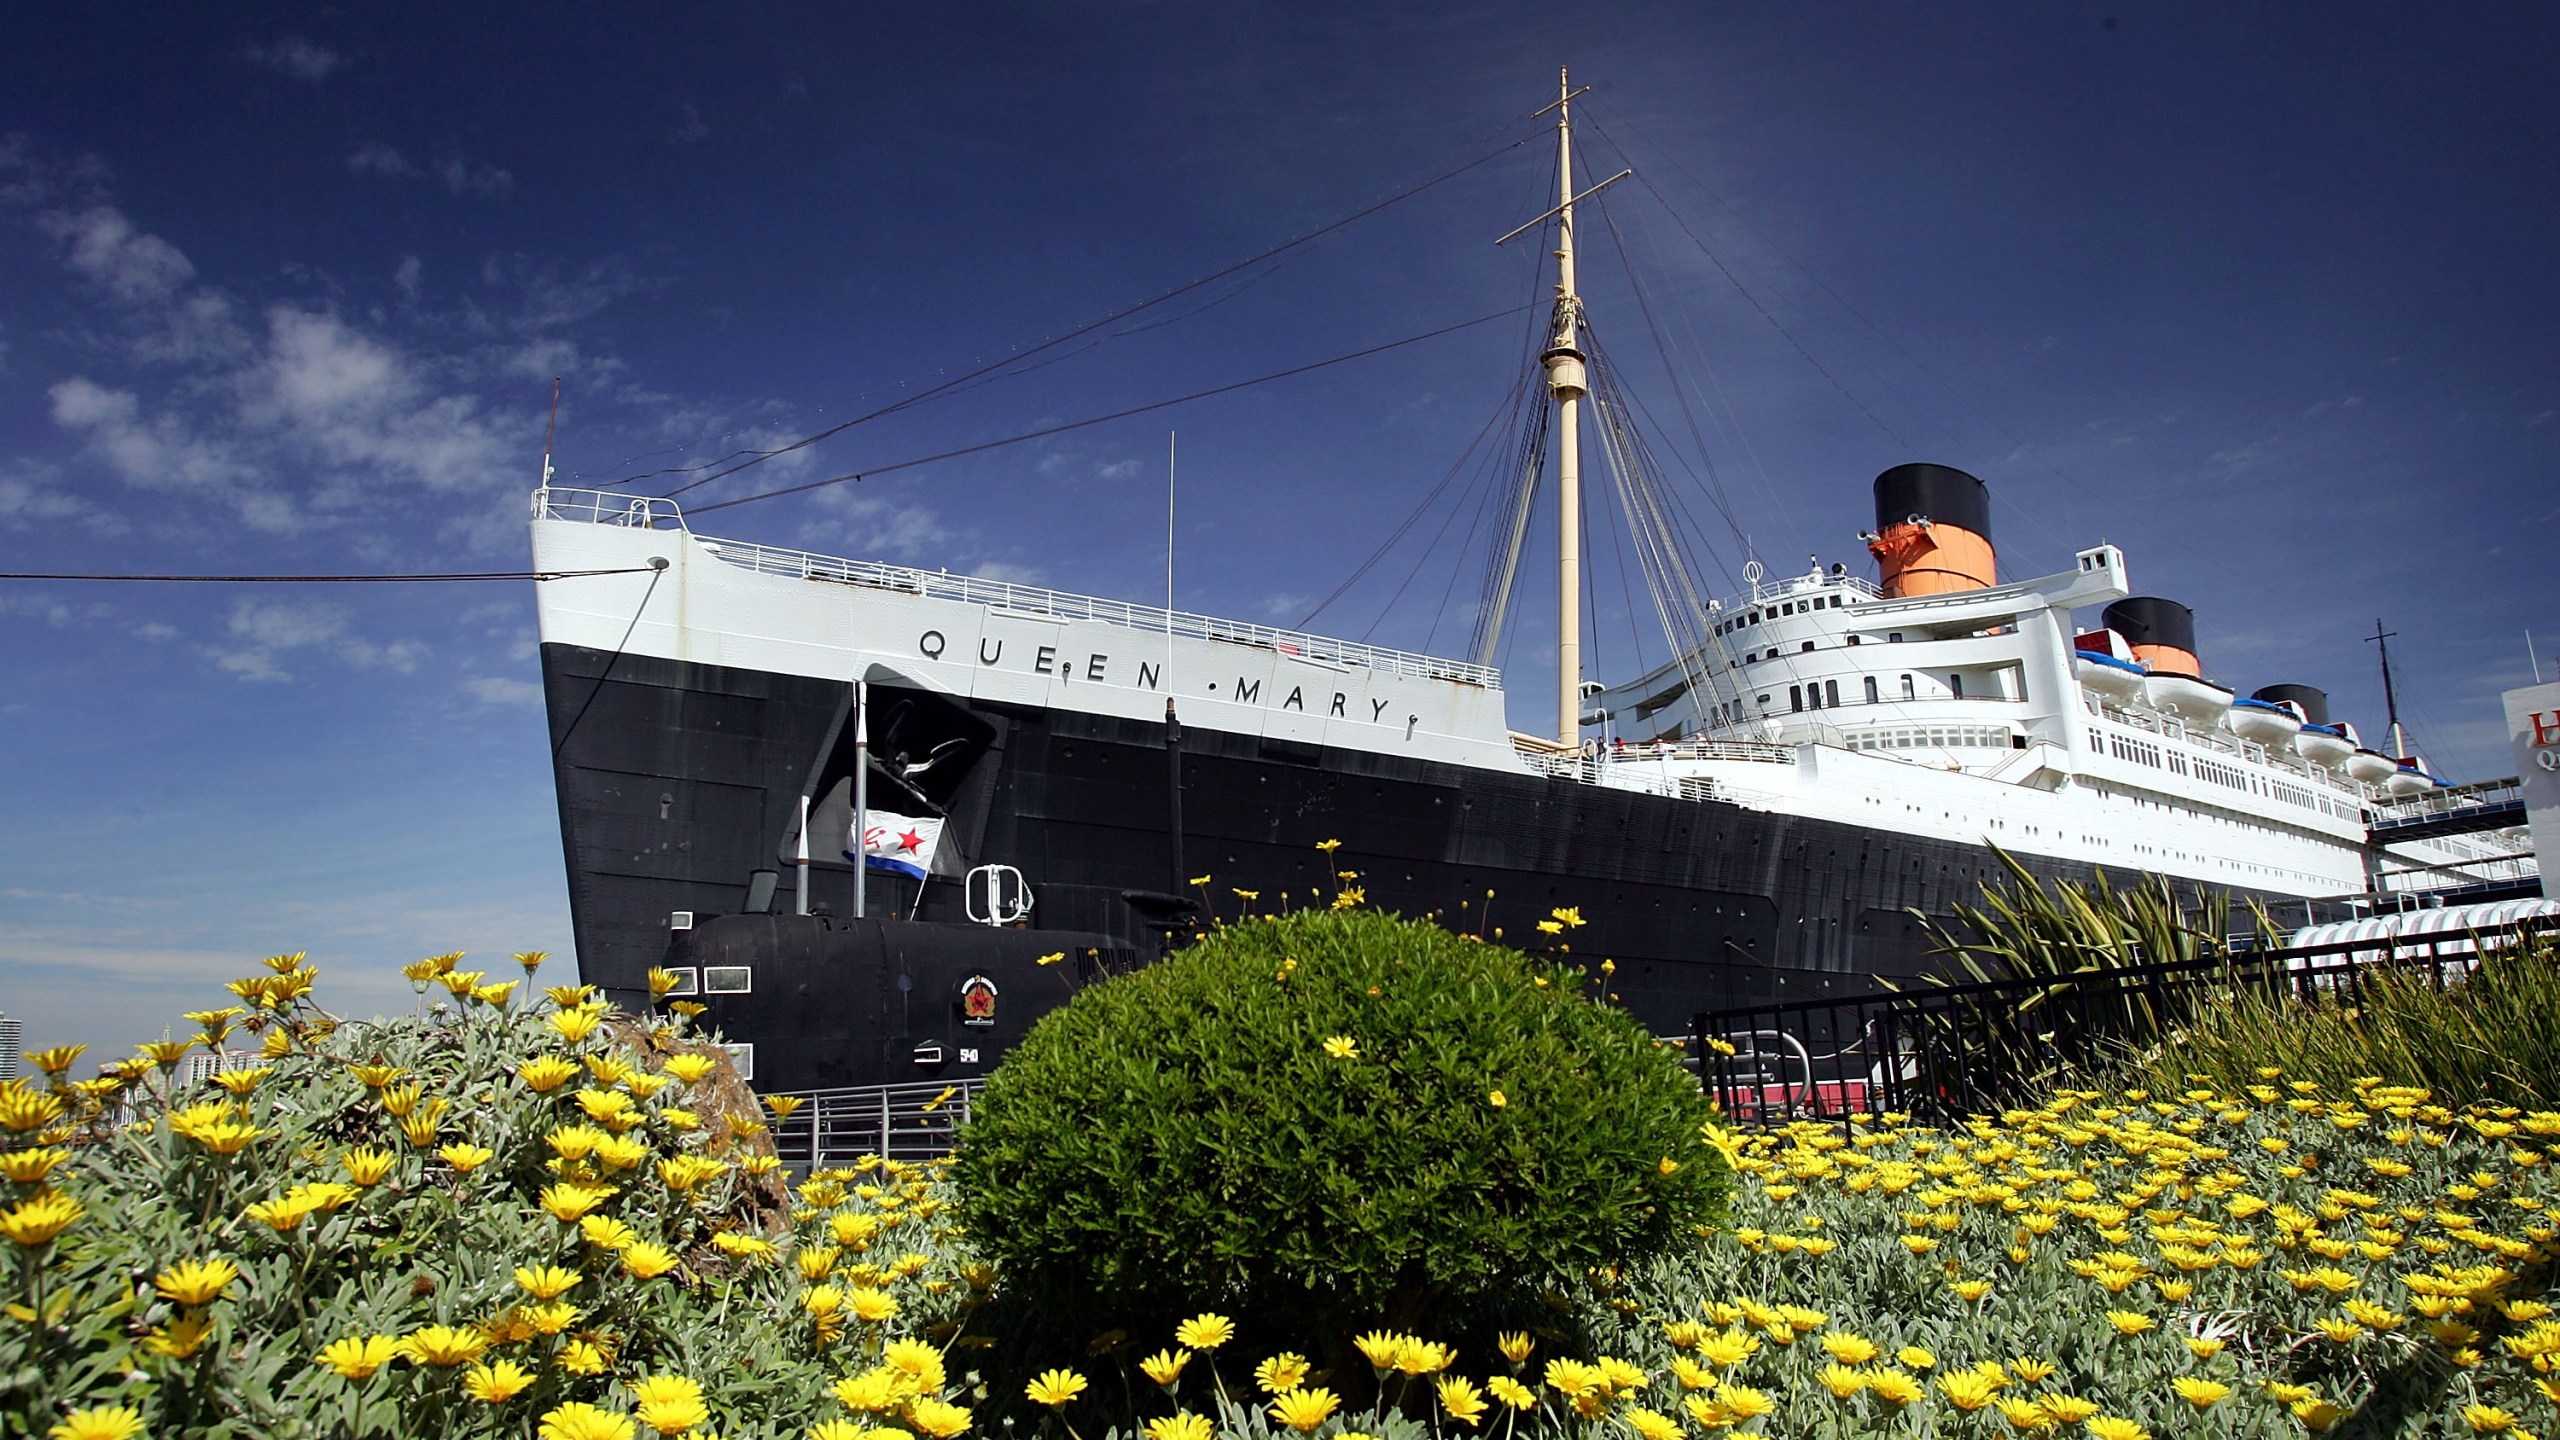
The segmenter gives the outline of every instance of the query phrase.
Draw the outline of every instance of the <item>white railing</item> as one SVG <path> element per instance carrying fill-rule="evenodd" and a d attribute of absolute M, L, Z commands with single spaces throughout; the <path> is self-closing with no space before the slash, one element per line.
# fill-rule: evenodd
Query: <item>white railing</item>
<path fill-rule="evenodd" d="M 1596 752 L 1584 751 L 1560 752 L 1514 739 L 1514 749 L 1532 772 L 1587 784 L 1600 784 L 1605 770 L 1613 766 L 1648 767 L 1667 761 L 1735 761 L 1791 765 L 1798 762 L 1792 746 L 1760 742 L 1691 740 L 1663 744 L 1627 745 L 1623 750 L 1608 746 Z"/>
<path fill-rule="evenodd" d="M 2215 729 L 2198 729 L 2168 716 L 2103 703 L 2097 696 L 2083 692 L 2084 708 L 2097 717 L 2168 740 L 2211 751 L 2280 773 L 2291 780 L 2332 790 L 2362 804 L 2380 792 L 2301 758 Z"/>
<path fill-rule="evenodd" d="M 545 487 L 533 492 L 532 503 L 535 519 L 572 521 L 645 529 L 684 528 L 680 507 L 673 501 L 659 498 L 579 489 Z"/>
<path fill-rule="evenodd" d="M 1104 623 L 1144 632 L 1174 635 L 1271 651 L 1290 657 L 1339 667 L 1371 669 L 1421 679 L 1451 681 L 1488 689 L 1500 689 L 1499 668 L 1250 623 L 1020 584 L 738 541 L 704 539 L 701 543 L 722 561 L 761 574 L 887 590 L 933 599 L 989 606 L 1020 614 Z M 684 523 L 673 502 L 590 491 L 547 489 L 535 493 L 535 510 L 538 518 L 640 526 Z"/>

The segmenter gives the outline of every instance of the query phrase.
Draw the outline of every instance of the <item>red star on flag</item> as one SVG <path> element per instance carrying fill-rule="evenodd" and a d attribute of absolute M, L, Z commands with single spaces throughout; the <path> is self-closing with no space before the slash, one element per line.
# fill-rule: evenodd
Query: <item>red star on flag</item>
<path fill-rule="evenodd" d="M 900 846 L 904 851 L 913 852 L 919 849 L 922 842 L 921 836 L 911 830 L 898 837 Z"/>

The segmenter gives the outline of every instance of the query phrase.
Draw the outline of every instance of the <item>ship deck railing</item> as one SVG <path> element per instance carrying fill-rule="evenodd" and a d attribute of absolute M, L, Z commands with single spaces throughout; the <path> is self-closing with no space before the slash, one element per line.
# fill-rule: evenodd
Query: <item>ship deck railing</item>
<path fill-rule="evenodd" d="M 760 574 L 876 589 L 1051 619 L 1099 622 L 1139 632 L 1207 640 L 1337 667 L 1375 670 L 1413 678 L 1500 689 L 1498 667 L 1144 604 L 875 561 L 862 561 L 752 542 L 696 537 L 704 547 L 726 563 Z M 680 509 L 671 501 L 603 492 L 547 487 L 534 495 L 538 518 L 649 528 L 684 527 Z"/>
<path fill-rule="evenodd" d="M 1525 742 L 1515 736 L 1514 749 L 1525 765 L 1537 774 L 1594 785 L 1605 783 L 1605 776 L 1613 767 L 1641 770 L 1668 762 L 1687 761 L 1732 761 L 1788 765 L 1797 764 L 1796 750 L 1790 745 L 1748 741 L 1694 740 L 1563 750 L 1546 743 Z"/>
<path fill-rule="evenodd" d="M 2264 745 L 2217 729 L 2200 729 L 2172 716 L 2144 709 L 2135 709 L 2105 703 L 2096 696 L 2083 694 L 2084 709 L 2100 719 L 2201 748 L 2284 774 L 2290 779 L 2331 790 L 2360 804 L 2377 803 L 2385 794 L 2380 787 L 2368 786 L 2313 764 L 2299 756 L 2277 752 Z"/>
<path fill-rule="evenodd" d="M 812 1090 L 763 1092 L 767 1099 L 789 1095 L 803 1102 L 791 1116 L 770 1126 L 777 1153 L 789 1170 L 804 1176 L 815 1170 L 854 1165 L 871 1158 L 921 1163 L 948 1156 L 986 1081 L 980 1077 L 944 1082 L 930 1081 Z"/>
<path fill-rule="evenodd" d="M 1690 1038 L 1706 1089 L 1733 1124 L 1762 1128 L 1804 1120 L 1852 1124 L 1892 1111 L 1940 1125 L 2042 1102 L 2064 1077 L 2136 1055 L 2211 1007 L 2248 992 L 2280 1004 L 2360 1003 L 2365 988 L 2384 973 L 2405 973 L 2439 989 L 2460 983 L 2489 953 L 2560 936 L 2560 917 L 2481 930 L 2353 939 L 2312 946 L 2250 950 L 2234 945 L 2201 958 L 1948 986 L 1925 981 L 1862 995 L 1729 1007 L 1698 1014 Z"/>

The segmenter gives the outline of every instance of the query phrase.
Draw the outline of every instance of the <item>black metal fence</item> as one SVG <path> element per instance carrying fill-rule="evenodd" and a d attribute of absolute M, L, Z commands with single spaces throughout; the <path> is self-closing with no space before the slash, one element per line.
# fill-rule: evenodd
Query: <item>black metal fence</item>
<path fill-rule="evenodd" d="M 793 1173 L 804 1175 L 814 1169 L 851 1164 L 864 1157 L 926 1162 L 950 1154 L 958 1128 L 965 1123 L 986 1081 L 981 1077 L 946 1083 L 918 1082 L 816 1091 L 787 1092 L 803 1102 L 793 1115 L 771 1126 L 776 1152 Z"/>
<path fill-rule="evenodd" d="M 1944 986 L 1921 980 L 1901 991 L 1724 1009 L 1697 1015 L 1691 1041 L 1702 1082 L 1732 1122 L 1754 1126 L 1893 1111 L 1943 1121 L 2041 1102 L 2054 1073 L 2124 1054 L 2190 1019 L 2198 1009 L 2242 989 L 2305 1001 L 2324 994 L 2352 994 L 2382 970 L 2416 971 L 2440 986 L 2457 982 L 2480 956 L 2536 933 L 2560 932 L 2560 920 L 2544 919 L 2482 933 L 2460 932 L 2356 940 L 2037 978 Z"/>

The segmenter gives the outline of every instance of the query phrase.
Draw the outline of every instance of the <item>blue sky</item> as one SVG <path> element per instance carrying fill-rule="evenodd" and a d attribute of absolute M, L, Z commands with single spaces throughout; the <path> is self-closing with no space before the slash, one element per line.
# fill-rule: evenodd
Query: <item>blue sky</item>
<path fill-rule="evenodd" d="M 1525 135 L 1561 64 L 1597 88 L 1584 141 L 1594 165 L 1640 169 L 1609 197 L 1627 260 L 1586 220 L 1585 288 L 1599 332 L 1680 452 L 1691 434 L 1625 272 L 1632 268 L 1755 554 L 1853 560 L 1877 470 L 1925 457 L 1990 480 L 2007 573 L 2045 573 L 2098 538 L 2125 546 L 2139 587 L 2195 605 L 2208 667 L 2231 684 L 2320 683 L 2371 732 L 2382 711 L 2365 630 L 2388 618 L 2408 716 L 2440 772 L 2508 774 L 2494 696 L 2526 679 L 2526 628 L 2560 654 L 2552 548 L 2560 512 L 2560 281 L 2550 263 L 2560 111 L 2547 80 L 2560 18 L 2544 7 L 1927 6 L 1376 6 L 1302 5 L 798 7 L 611 20 L 514 8 L 66 8 L 14 24 L 0 124 L 0 570 L 302 573 L 519 567 L 552 376 L 561 376 L 560 477 L 589 484 L 797 436 L 1230 263 Z M 323 1000 L 354 1013 L 409 1003 L 395 966 L 433 951 L 570 947 L 526 586 L 233 588 L 0 582 L 0 1006 L 47 1040 L 121 1048 L 275 950 L 308 949 L 324 963 Z M 1144 597 L 1160 594 L 1164 431 L 1182 434 L 1181 604 L 1292 624 L 1456 463 L 1524 363 L 1522 328 L 1510 321 L 1201 404 L 704 519 L 704 531 Z M 1176 312 L 1198 313 L 873 424 L 696 493 L 705 500 L 933 453 L 1387 342 L 1519 304 L 1534 256 L 1490 241 L 1550 202 L 1552 153 L 1537 141 Z M 1464 646 L 1473 577 L 1408 541 L 1315 627 L 1452 652 Z M 1533 600 L 1506 651 L 1518 724 L 1543 723 L 1553 623 Z M 1596 674 L 1624 676 L 1639 645 L 1603 568 Z"/>

